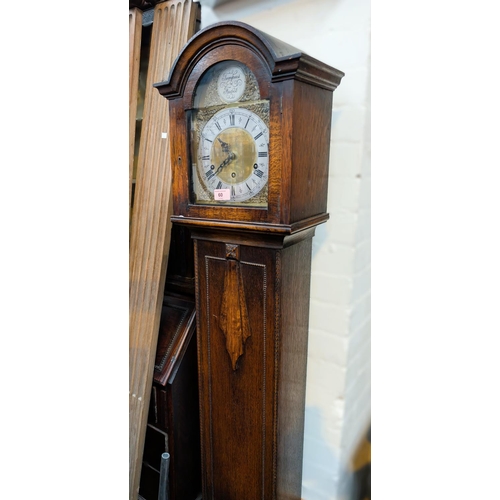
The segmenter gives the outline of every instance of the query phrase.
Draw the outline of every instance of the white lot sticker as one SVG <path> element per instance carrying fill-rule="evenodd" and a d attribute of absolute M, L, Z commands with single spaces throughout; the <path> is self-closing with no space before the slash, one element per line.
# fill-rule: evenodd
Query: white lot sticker
<path fill-rule="evenodd" d="M 214 192 L 214 199 L 217 200 L 223 201 L 230 200 L 230 189 L 215 189 Z"/>

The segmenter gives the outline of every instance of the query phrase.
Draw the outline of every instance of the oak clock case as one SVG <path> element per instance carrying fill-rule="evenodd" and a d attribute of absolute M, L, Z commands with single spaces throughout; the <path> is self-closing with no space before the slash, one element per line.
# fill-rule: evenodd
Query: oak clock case
<path fill-rule="evenodd" d="M 181 51 L 166 82 L 155 84 L 161 94 L 169 99 L 171 160 L 173 172 L 173 223 L 188 228 L 194 241 L 194 254 L 203 500 L 301 500 L 301 487 L 312 239 L 317 225 L 326 222 L 329 147 L 333 90 L 339 85 L 343 73 L 241 22 L 215 23 L 196 34 Z"/>

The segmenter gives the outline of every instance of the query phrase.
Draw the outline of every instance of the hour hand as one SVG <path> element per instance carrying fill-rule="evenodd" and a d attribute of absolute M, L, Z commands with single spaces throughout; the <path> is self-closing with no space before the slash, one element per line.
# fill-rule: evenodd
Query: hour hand
<path fill-rule="evenodd" d="M 227 158 L 221 163 L 215 172 L 215 176 L 216 175 L 228 164 L 237 156 L 235 154 L 231 152 Z"/>

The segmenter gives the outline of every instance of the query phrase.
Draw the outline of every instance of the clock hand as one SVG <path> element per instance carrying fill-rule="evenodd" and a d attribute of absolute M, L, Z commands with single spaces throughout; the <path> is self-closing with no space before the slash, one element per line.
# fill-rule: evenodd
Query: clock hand
<path fill-rule="evenodd" d="M 224 141 L 221 140 L 219 136 L 217 139 L 221 145 L 223 149 L 231 150 L 230 149 L 230 148 L 229 144 Z"/>
<path fill-rule="evenodd" d="M 228 164 L 234 159 L 236 158 L 236 156 L 232 151 L 229 156 L 221 163 L 215 172 L 215 176 L 216 175 Z"/>
<path fill-rule="evenodd" d="M 229 153 L 231 150 L 230 145 L 227 143 L 223 141 L 219 138 L 217 138 L 220 143 L 222 147 L 222 151 L 225 153 Z"/>

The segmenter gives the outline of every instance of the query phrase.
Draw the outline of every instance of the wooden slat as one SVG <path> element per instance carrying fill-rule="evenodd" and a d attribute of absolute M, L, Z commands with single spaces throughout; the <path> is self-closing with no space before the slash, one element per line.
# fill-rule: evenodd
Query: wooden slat
<path fill-rule="evenodd" d="M 130 500 L 137 500 L 142 459 L 159 326 L 170 240 L 171 190 L 171 175 L 168 137 L 163 139 L 161 134 L 168 133 L 168 102 L 152 85 L 167 78 L 170 68 L 181 48 L 195 32 L 200 12 L 200 4 L 189 0 L 168 0 L 155 6 L 141 137 L 137 169 L 132 220 L 130 251 L 130 311 L 129 364 L 129 446 Z"/>
<path fill-rule="evenodd" d="M 137 8 L 129 9 L 129 214 L 130 212 L 132 185 L 134 157 L 136 123 L 138 90 L 139 84 L 140 54 L 141 45 L 142 23 L 142 11 Z"/>

